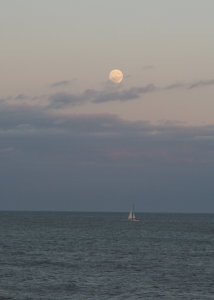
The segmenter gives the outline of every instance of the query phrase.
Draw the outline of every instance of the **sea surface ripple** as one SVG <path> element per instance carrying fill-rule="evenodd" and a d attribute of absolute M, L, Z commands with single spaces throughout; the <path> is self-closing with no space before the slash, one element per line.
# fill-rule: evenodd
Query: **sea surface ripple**
<path fill-rule="evenodd" d="M 133 299 L 199 300 L 214 299 L 214 214 L 136 214 L 141 222 L 127 222 L 128 214 L 122 213 L 32 212 L 0 212 L 0 299 L 4 300 L 15 299 L 19 300 L 32 299 L 43 299 L 60 300 L 67 299 L 78 300 Z"/>

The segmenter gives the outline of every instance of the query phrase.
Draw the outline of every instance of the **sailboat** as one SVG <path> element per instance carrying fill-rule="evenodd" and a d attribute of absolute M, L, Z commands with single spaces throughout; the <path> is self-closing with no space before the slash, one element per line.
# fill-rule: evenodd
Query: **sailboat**
<path fill-rule="evenodd" d="M 134 208 L 134 204 L 129 214 L 128 219 L 130 221 L 138 221 L 140 220 L 135 217 Z"/>

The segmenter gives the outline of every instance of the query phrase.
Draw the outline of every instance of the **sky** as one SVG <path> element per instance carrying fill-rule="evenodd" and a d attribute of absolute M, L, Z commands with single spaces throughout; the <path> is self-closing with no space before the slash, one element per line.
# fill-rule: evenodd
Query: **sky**
<path fill-rule="evenodd" d="M 0 210 L 52 210 L 75 211 L 128 211 L 134 202 L 136 211 L 155 212 L 214 213 L 214 189 L 213 185 L 214 167 L 214 35 L 213 0 L 125 0 L 89 0 L 0 0 L 0 37 L 1 41 L 0 58 Z M 124 79 L 120 84 L 112 83 L 108 77 L 112 68 L 123 71 Z"/>

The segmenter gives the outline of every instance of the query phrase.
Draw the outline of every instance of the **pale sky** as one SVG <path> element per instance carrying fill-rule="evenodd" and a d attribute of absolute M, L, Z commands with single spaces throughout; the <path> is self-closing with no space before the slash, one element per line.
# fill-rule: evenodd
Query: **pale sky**
<path fill-rule="evenodd" d="M 0 0 L 0 37 L 1 41 L 0 60 L 0 135 L 1 139 L 0 156 L 2 163 L 0 179 L 6 183 L 1 190 L 2 198 L 7 197 L 7 203 L 2 202 L 0 209 L 48 209 L 52 208 L 51 199 L 55 199 L 54 209 L 119 210 L 124 197 L 124 211 L 129 205 L 129 195 L 135 195 L 137 205 L 141 210 L 162 211 L 214 211 L 214 206 L 211 202 L 212 184 L 209 185 L 210 169 L 214 162 L 214 35 L 213 0 L 115 0 Z M 186 189 L 181 185 L 190 179 L 189 191 L 184 196 L 189 198 L 198 197 L 197 206 L 192 199 L 187 206 L 166 200 L 167 179 L 172 181 L 173 175 L 177 178 L 170 186 L 170 195 Z M 108 79 L 109 72 L 114 68 L 122 70 L 124 78 L 121 84 L 110 83 Z M 207 204 L 200 202 L 200 193 L 207 193 Z M 142 185 L 147 200 L 141 204 L 140 196 Z M 64 205 L 58 202 L 57 194 L 64 196 Z M 62 182 L 63 176 L 75 179 L 71 186 L 68 179 Z M 116 202 L 107 203 L 108 192 Z M 201 174 L 192 173 L 192 169 L 203 170 Z M 37 195 L 27 202 L 33 190 Z M 129 170 L 131 174 L 124 177 L 125 170 Z M 25 191 L 25 181 L 31 179 Z M 74 204 L 69 202 L 73 192 Z M 80 187 L 85 185 L 85 195 Z M 194 187 L 197 182 L 201 182 L 194 191 Z M 144 178 L 143 185 L 139 178 Z M 166 202 L 161 205 L 161 199 Z"/>
<path fill-rule="evenodd" d="M 47 89 L 53 82 L 72 81 L 72 86 L 66 88 L 66 92 L 80 92 L 90 88 L 102 90 L 108 78 L 108 74 L 111 69 L 118 68 L 122 70 L 126 78 L 123 83 L 123 89 L 135 86 L 144 86 L 151 83 L 161 88 L 178 83 L 190 85 L 196 82 L 214 80 L 214 62 L 213 58 L 214 48 L 214 39 L 213 35 L 214 21 L 213 16 L 214 4 L 213 0 L 202 0 L 175 1 L 171 0 L 155 1 L 128 1 L 108 1 L 40 0 L 36 1 L 30 0 L 2 0 L 0 14 L 1 60 L 1 97 L 15 96 L 19 94 L 25 94 L 31 97 L 54 92 Z M 194 124 L 213 123 L 212 112 L 214 108 L 213 101 L 213 83 L 205 87 L 201 86 L 195 90 L 179 89 L 171 91 L 158 92 L 121 105 L 118 101 L 104 105 L 95 106 L 88 105 L 72 109 L 72 112 L 115 112 L 125 118 L 132 119 L 146 119 L 151 121 L 166 120 L 173 120 L 182 121 Z"/>

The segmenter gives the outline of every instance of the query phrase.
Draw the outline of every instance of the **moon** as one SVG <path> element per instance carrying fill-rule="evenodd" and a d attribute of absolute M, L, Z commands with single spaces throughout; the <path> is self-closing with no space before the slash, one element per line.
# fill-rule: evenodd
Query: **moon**
<path fill-rule="evenodd" d="M 119 69 L 116 69 L 112 70 L 109 74 L 109 80 L 113 82 L 114 83 L 120 83 L 123 79 L 123 75 L 122 71 L 118 70 Z"/>

